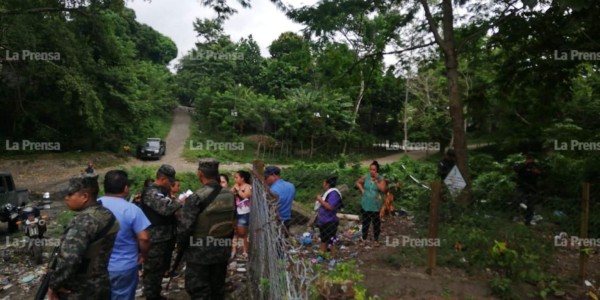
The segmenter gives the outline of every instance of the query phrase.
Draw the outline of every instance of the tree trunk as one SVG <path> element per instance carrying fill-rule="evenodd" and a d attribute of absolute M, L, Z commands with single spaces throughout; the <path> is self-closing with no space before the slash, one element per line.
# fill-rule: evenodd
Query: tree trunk
<path fill-rule="evenodd" d="M 468 167 L 468 155 L 466 135 L 463 127 L 464 123 L 464 117 L 459 84 L 458 59 L 455 47 L 453 21 L 453 9 L 451 0 L 444 0 L 442 5 L 443 13 L 443 27 L 444 39 L 446 44 L 445 49 L 445 61 L 447 72 L 450 109 L 450 113 L 452 121 L 452 127 L 454 138 L 454 149 L 456 153 L 457 163 L 458 167 L 464 178 L 467 185 L 461 196 L 460 202 L 464 208 L 471 203 L 470 194 L 470 188 L 471 184 L 470 175 Z"/>
<path fill-rule="evenodd" d="M 362 70 L 360 72 L 360 79 L 361 77 L 359 96 L 358 94 L 357 100 L 352 118 L 352 123 L 345 141 L 343 147 L 342 154 L 346 154 L 348 139 L 354 128 L 356 124 L 356 121 L 361 102 L 363 98 L 364 94 L 365 87 L 365 83 Z"/>
<path fill-rule="evenodd" d="M 425 12 L 428 23 L 437 43 L 443 51 L 445 59 L 445 64 L 447 73 L 450 110 L 450 114 L 452 122 L 453 140 L 453 144 L 456 155 L 457 165 L 466 183 L 466 186 L 460 198 L 460 203 L 464 207 L 470 204 L 471 200 L 470 190 L 471 186 L 470 174 L 468 168 L 468 157 L 466 135 L 463 127 L 464 123 L 464 118 L 459 85 L 458 62 L 458 55 L 456 51 L 454 38 L 453 15 L 453 11 L 452 0 L 443 0 L 442 5 L 442 10 L 443 16 L 442 21 L 443 39 L 439 34 L 437 24 L 430 11 L 427 0 L 420 0 Z"/>
<path fill-rule="evenodd" d="M 313 158 L 314 148 L 314 135 L 311 135 L 311 141 L 310 156 L 311 160 Z"/>

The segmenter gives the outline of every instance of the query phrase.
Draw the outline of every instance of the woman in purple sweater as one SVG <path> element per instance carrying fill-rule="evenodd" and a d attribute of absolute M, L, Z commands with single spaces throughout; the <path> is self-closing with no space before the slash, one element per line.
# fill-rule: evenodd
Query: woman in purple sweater
<path fill-rule="evenodd" d="M 335 249 L 334 244 L 339 223 L 338 219 L 336 215 L 338 211 L 342 206 L 341 192 L 336 188 L 337 178 L 332 176 L 327 178 L 323 183 L 323 190 L 326 192 L 322 195 L 317 195 L 315 205 L 317 208 L 318 217 L 317 222 L 319 229 L 321 241 L 320 248 L 321 253 L 324 254 L 329 246 L 331 257 L 333 258 Z"/>

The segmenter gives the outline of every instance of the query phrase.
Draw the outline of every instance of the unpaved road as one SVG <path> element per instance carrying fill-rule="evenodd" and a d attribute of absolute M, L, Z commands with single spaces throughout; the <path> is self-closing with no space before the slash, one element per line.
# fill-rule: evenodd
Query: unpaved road
<path fill-rule="evenodd" d="M 65 184 L 70 177 L 81 173 L 85 167 L 85 161 L 81 161 L 58 159 L 43 159 L 14 160 L 0 159 L 0 170 L 12 173 L 18 187 L 25 188 L 38 193 L 47 192 L 56 192 L 64 188 Z M 190 132 L 191 115 L 187 107 L 179 107 L 174 110 L 174 116 L 171 129 L 166 139 L 167 150 L 166 155 L 159 160 L 144 161 L 131 157 L 122 164 L 95 170 L 101 175 L 112 169 L 121 167 L 128 168 L 135 166 L 153 166 L 157 168 L 162 164 L 171 164 L 179 172 L 197 172 L 197 163 L 184 160 L 182 156 L 185 147 L 190 147 L 186 142 Z M 380 164 L 392 163 L 399 160 L 402 155 L 407 155 L 416 159 L 422 159 L 435 153 L 433 151 L 413 151 L 406 153 L 396 153 L 377 159 Z M 251 168 L 251 163 L 233 163 L 221 165 L 220 170 L 229 171 Z M 101 164 L 101 159 L 108 159 L 105 157 L 90 158 L 95 161 L 96 165 Z M 364 166 L 369 166 L 372 160 L 365 160 L 360 163 Z"/>
<path fill-rule="evenodd" d="M 47 192 L 56 192 L 64 188 L 65 184 L 70 177 L 81 173 L 85 167 L 85 161 L 81 161 L 58 159 L 20 159 L 16 160 L 0 159 L 0 171 L 9 172 L 14 176 L 16 185 L 20 188 L 25 188 L 38 193 Z M 166 139 L 167 150 L 166 155 L 159 160 L 144 161 L 131 157 L 124 163 L 114 166 L 98 169 L 96 169 L 96 173 L 103 174 L 112 169 L 121 167 L 130 168 L 133 166 L 156 166 L 157 169 L 161 164 L 170 164 L 175 168 L 177 172 L 196 172 L 197 168 L 197 163 L 185 161 L 181 156 L 186 145 L 186 141 L 189 135 L 189 130 L 191 119 L 190 112 L 184 107 L 179 107 L 174 110 L 173 124 L 170 131 Z M 220 166 L 222 170 L 236 170 L 251 167 L 249 163 L 245 164 L 241 163 L 233 163 Z M 107 159 L 106 157 L 89 158 L 94 161 L 96 165 L 101 163 L 97 160 Z"/>

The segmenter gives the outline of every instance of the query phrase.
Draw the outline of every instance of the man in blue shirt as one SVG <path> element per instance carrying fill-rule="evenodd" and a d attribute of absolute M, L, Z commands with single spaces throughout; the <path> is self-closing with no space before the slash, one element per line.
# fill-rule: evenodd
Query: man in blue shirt
<path fill-rule="evenodd" d="M 279 217 L 288 231 L 289 231 L 291 216 L 292 203 L 295 197 L 295 186 L 291 183 L 284 180 L 280 178 L 280 174 L 281 170 L 275 166 L 267 166 L 264 173 L 265 178 L 265 182 L 270 186 L 270 191 L 278 196 L 278 201 Z"/>
<path fill-rule="evenodd" d="M 108 267 L 111 289 L 111 299 L 116 300 L 135 299 L 135 294 L 138 281 L 138 265 L 143 264 L 148 254 L 150 246 L 150 238 L 148 228 L 151 224 L 140 208 L 134 204 L 127 201 L 126 198 L 129 193 L 129 189 L 128 176 L 126 172 L 119 170 L 113 170 L 106 173 L 104 182 L 105 196 L 99 199 L 105 207 L 113 213 L 120 224 L 120 228 L 115 241 Z"/>

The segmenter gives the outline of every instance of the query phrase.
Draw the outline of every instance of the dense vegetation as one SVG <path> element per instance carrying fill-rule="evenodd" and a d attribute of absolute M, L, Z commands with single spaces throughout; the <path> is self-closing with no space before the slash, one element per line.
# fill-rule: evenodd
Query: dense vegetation
<path fill-rule="evenodd" d="M 392 1 L 366 2 L 350 0 L 337 0 L 289 11 L 287 15 L 306 26 L 305 37 L 287 31 L 269 46 L 270 57 L 264 59 L 251 36 L 235 43 L 223 32 L 221 20 L 197 20 L 194 26 L 200 38 L 195 48 L 181 61 L 176 78 L 179 102 L 197 107 L 200 130 L 229 138 L 257 133 L 269 137 L 267 145 L 284 155 L 321 153 L 331 155 L 343 153 L 348 144 L 357 150 L 385 140 L 401 143 L 404 139 L 403 123 L 406 119 L 408 141 L 439 142 L 442 149 L 452 141 L 457 131 L 451 129 L 452 112 L 448 110 L 451 105 L 446 87 L 448 81 L 444 56 L 432 46 L 415 15 L 418 7 Z M 599 23 L 594 17 L 600 9 L 595 1 L 527 1 L 526 5 L 500 10 L 500 4 L 485 6 L 463 1 L 470 12 L 456 17 L 467 17 L 474 12 L 481 12 L 472 21 L 456 27 L 459 83 L 465 116 L 463 127 L 472 140 L 493 142 L 501 151 L 546 153 L 554 152 L 561 143 L 569 143 L 569 150 L 555 153 L 557 157 L 590 160 L 594 152 L 571 146 L 572 141 L 595 143 L 598 139 L 596 116 L 600 109 L 598 101 L 598 60 L 572 57 L 571 50 L 595 53 L 591 37 L 596 36 Z M 384 53 L 398 53 L 399 66 L 384 67 Z M 404 14 L 400 13 L 402 8 L 410 9 Z"/>
<path fill-rule="evenodd" d="M 176 103 L 172 93 L 173 83 L 166 64 L 176 56 L 177 48 L 171 40 L 147 26 L 137 22 L 133 11 L 124 7 L 123 1 L 102 1 L 78 2 L 44 0 L 40 1 L 7 0 L 0 3 L 0 48 L 2 52 L 0 75 L 0 106 L 2 110 L 0 121 L 0 139 L 60 143 L 61 151 L 88 150 L 117 150 L 127 144 L 133 144 L 158 131 L 158 120 L 170 118 L 170 110 Z"/>

